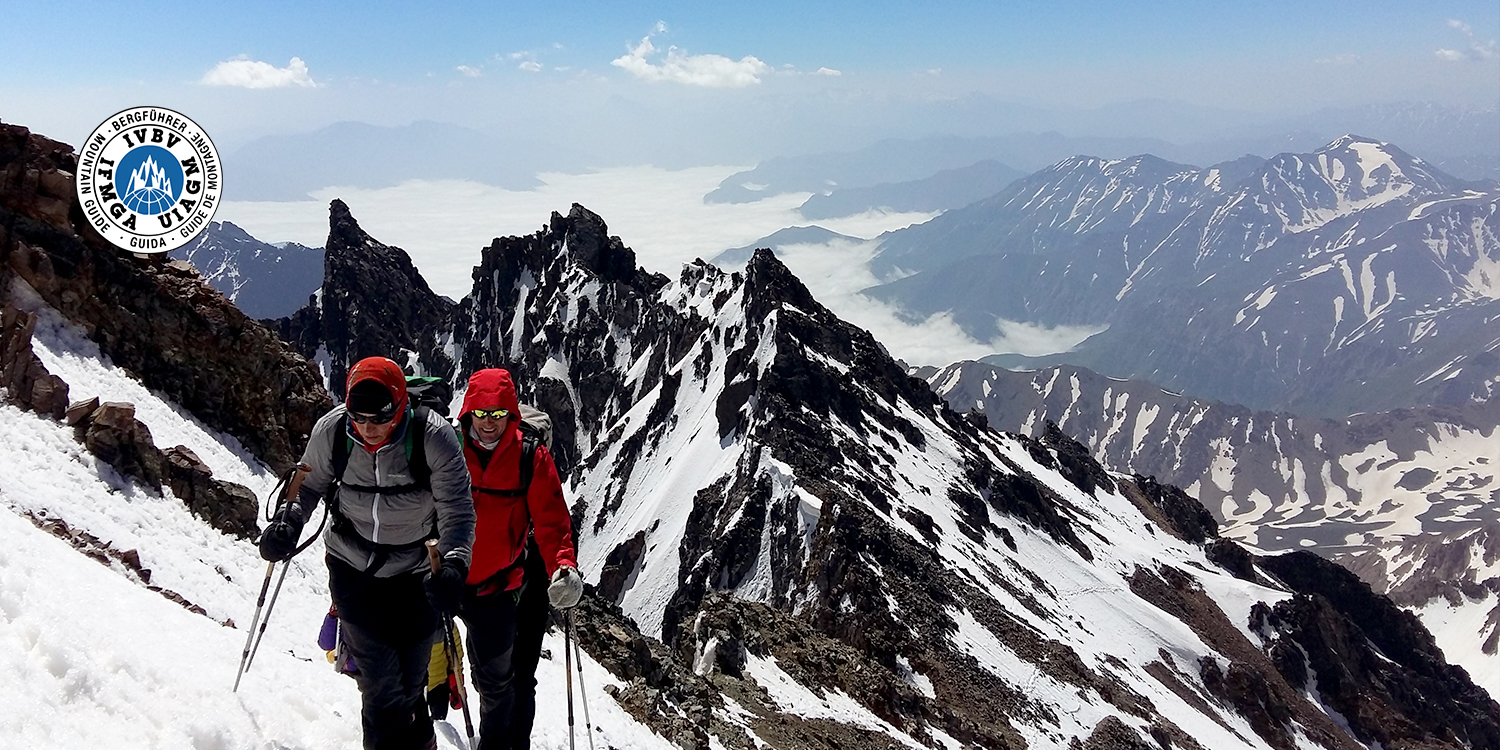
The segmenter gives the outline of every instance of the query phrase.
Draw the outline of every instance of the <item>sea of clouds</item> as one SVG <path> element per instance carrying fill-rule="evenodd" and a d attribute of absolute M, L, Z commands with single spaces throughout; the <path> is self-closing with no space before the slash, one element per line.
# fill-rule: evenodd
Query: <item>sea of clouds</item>
<path fill-rule="evenodd" d="M 710 260 L 727 249 L 746 246 L 782 228 L 811 224 L 795 211 L 809 193 L 777 194 L 752 203 L 706 203 L 702 197 L 744 167 L 720 166 L 671 170 L 641 165 L 576 174 L 540 174 L 541 187 L 517 192 L 466 180 L 415 180 L 383 189 L 328 187 L 298 202 L 225 202 L 215 218 L 235 223 L 262 241 L 322 246 L 328 234 L 328 202 L 341 198 L 365 230 L 379 241 L 404 248 L 434 290 L 456 300 L 472 291 L 472 268 L 495 237 L 530 234 L 545 226 L 553 210 L 564 214 L 577 202 L 603 217 L 610 230 L 634 250 L 641 267 L 675 277 L 681 265 L 697 258 Z M 873 212 L 816 223 L 822 227 L 863 241 L 836 240 L 826 244 L 783 246 L 777 253 L 823 304 L 841 317 L 872 332 L 895 355 L 914 365 L 939 365 L 998 352 L 1040 354 L 1065 350 L 1082 339 L 1073 332 L 1029 331 L 1023 336 L 1003 327 L 992 340 L 979 341 L 967 335 L 944 313 L 914 324 L 899 311 L 858 293 L 882 281 L 869 272 L 868 262 L 879 246 L 878 235 L 928 220 L 935 214 Z"/>

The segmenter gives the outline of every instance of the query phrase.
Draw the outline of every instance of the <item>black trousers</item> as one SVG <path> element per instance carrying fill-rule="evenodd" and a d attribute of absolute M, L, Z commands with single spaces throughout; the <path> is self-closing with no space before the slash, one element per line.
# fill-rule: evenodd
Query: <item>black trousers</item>
<path fill-rule="evenodd" d="M 465 595 L 460 611 L 467 628 L 467 649 L 470 662 L 472 683 L 479 695 L 479 744 L 477 750 L 503 750 L 511 746 L 512 712 L 515 700 L 515 686 L 514 652 L 518 591 L 502 591 L 478 597 L 471 588 Z"/>
<path fill-rule="evenodd" d="M 361 694 L 363 743 L 366 750 L 420 750 L 430 746 L 435 737 L 424 697 L 431 646 L 437 631 L 438 617 L 427 602 L 419 572 L 380 579 L 367 575 L 329 556 L 330 590 L 339 614 L 342 638 L 360 670 L 355 678 Z"/>
<path fill-rule="evenodd" d="M 536 705 L 535 691 L 537 683 L 535 674 L 539 661 L 543 637 L 546 630 L 550 606 L 547 594 L 548 580 L 539 550 L 533 537 L 529 537 L 524 587 L 517 607 L 516 628 L 512 661 L 514 668 L 514 700 L 510 732 L 512 750 L 529 750 Z"/>

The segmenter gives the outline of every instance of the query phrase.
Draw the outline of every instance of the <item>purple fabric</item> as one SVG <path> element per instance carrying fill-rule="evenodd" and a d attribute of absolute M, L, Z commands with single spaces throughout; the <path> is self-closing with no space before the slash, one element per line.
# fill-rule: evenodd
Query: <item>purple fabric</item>
<path fill-rule="evenodd" d="M 330 612 L 326 615 L 321 627 L 317 642 L 320 648 L 326 651 L 333 651 L 337 644 L 338 619 Z"/>

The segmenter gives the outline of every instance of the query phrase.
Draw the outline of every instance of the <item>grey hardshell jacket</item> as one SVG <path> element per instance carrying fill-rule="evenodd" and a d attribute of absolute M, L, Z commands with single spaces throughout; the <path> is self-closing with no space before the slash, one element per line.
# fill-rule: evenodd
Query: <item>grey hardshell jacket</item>
<path fill-rule="evenodd" d="M 443 416 L 423 408 L 426 421 L 419 424 L 414 411 L 408 409 L 401 425 L 386 443 L 372 453 L 362 445 L 350 426 L 344 428 L 353 441 L 343 479 L 345 485 L 391 487 L 415 483 L 408 464 L 406 430 L 419 428 L 431 472 L 430 489 L 394 494 L 363 492 L 343 485 L 335 498 L 329 498 L 363 539 L 381 545 L 407 545 L 428 538 L 436 523 L 439 553 L 469 563 L 474 536 L 475 517 L 468 471 L 456 432 Z M 343 436 L 333 440 L 334 432 L 347 423 L 344 405 L 336 406 L 315 424 L 301 462 L 311 468 L 297 497 L 307 519 L 333 483 L 334 458 L 330 449 L 347 450 L 351 441 Z M 367 570 L 378 557 L 366 544 L 337 531 L 330 523 L 324 535 L 326 551 L 356 569 L 383 578 L 418 570 L 428 565 L 425 549 L 419 544 L 390 553 L 378 570 Z"/>

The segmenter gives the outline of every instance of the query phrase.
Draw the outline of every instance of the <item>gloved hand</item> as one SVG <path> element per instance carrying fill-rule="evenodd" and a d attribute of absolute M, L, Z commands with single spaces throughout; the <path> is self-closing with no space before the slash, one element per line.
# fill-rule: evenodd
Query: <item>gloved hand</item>
<path fill-rule="evenodd" d="M 577 605 L 583 593 L 583 580 L 577 569 L 571 566 L 562 566 L 557 569 L 551 578 L 551 582 L 548 588 L 548 596 L 552 607 L 561 610 L 569 609 Z"/>
<path fill-rule="evenodd" d="M 431 606 L 440 613 L 449 613 L 457 609 L 462 599 L 468 567 L 461 559 L 454 557 L 444 557 L 436 574 L 429 570 L 424 579 L 425 592 Z"/>
<path fill-rule="evenodd" d="M 263 559 L 274 562 L 285 560 L 294 552 L 305 521 L 301 506 L 294 502 L 286 505 L 275 514 L 271 522 L 260 536 L 259 547 Z"/>

